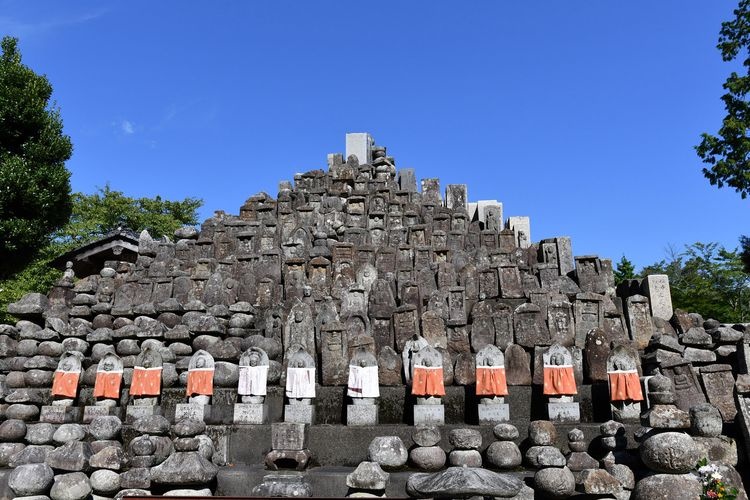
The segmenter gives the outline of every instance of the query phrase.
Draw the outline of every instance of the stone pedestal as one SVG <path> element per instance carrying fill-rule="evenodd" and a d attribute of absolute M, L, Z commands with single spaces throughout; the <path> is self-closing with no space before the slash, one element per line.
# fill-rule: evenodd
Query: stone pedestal
<path fill-rule="evenodd" d="M 211 407 L 210 405 L 205 405 L 194 403 L 182 403 L 175 406 L 175 422 L 186 419 L 202 421 L 206 421 L 207 417 L 210 415 Z"/>
<path fill-rule="evenodd" d="M 307 405 L 288 404 L 284 406 L 284 422 L 290 423 L 313 424 L 315 419 L 315 409 L 313 404 Z"/>
<path fill-rule="evenodd" d="M 426 404 L 424 405 L 414 405 L 413 409 L 414 423 L 415 426 L 420 425 L 444 425 L 444 405 L 434 405 Z"/>
<path fill-rule="evenodd" d="M 477 405 L 478 413 L 478 424 L 495 424 L 509 421 L 509 405 L 506 403 L 502 403 L 498 404 L 481 404 Z"/>
<path fill-rule="evenodd" d="M 268 407 L 264 404 L 237 403 L 234 405 L 233 420 L 234 424 L 264 424 L 268 422 Z"/>
<path fill-rule="evenodd" d="M 295 423 L 285 422 L 271 424 L 272 451 L 267 454 L 265 460 L 266 466 L 271 470 L 278 470 L 279 464 L 283 464 L 290 460 L 294 461 L 296 470 L 304 470 L 311 456 L 310 451 L 306 448 L 307 442 L 306 426 L 301 423 Z"/>
<path fill-rule="evenodd" d="M 347 426 L 355 426 L 378 425 L 378 408 L 376 404 L 360 405 L 352 404 L 347 406 Z"/>
<path fill-rule="evenodd" d="M 83 413 L 82 423 L 87 424 L 91 422 L 95 417 L 102 416 L 114 416 L 121 417 L 121 408 L 116 406 L 85 406 Z"/>
<path fill-rule="evenodd" d="M 126 424 L 132 424 L 136 420 L 143 417 L 157 415 L 162 415 L 161 406 L 145 405 L 128 405 L 126 408 Z"/>
<path fill-rule="evenodd" d="M 641 402 L 631 402 L 619 401 L 617 402 L 612 402 L 611 407 L 613 419 L 620 422 L 639 421 L 641 414 Z"/>
<path fill-rule="evenodd" d="M 79 407 L 69 406 L 48 405 L 41 407 L 39 421 L 41 422 L 57 424 L 72 423 L 80 422 L 81 412 Z"/>
<path fill-rule="evenodd" d="M 580 412 L 579 403 L 574 401 L 572 397 L 565 396 L 558 398 L 550 398 L 548 405 L 548 416 L 549 420 L 559 422 L 580 422 Z"/>

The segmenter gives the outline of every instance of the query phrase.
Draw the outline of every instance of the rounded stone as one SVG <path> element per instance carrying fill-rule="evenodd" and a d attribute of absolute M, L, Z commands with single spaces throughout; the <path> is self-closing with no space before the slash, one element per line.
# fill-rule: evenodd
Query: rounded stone
<path fill-rule="evenodd" d="M 123 356 L 136 355 L 140 354 L 140 347 L 135 339 L 123 339 L 118 342 L 116 346 L 116 352 L 119 356 Z"/>
<path fill-rule="evenodd" d="M 693 435 L 707 437 L 717 437 L 722 434 L 723 426 L 723 422 L 722 417 L 718 409 L 709 403 L 701 403 L 690 408 L 691 430 Z"/>
<path fill-rule="evenodd" d="M 455 449 L 464 450 L 476 450 L 480 448 L 482 443 L 482 437 L 480 431 L 473 429 L 460 429 L 454 429 L 449 432 L 449 442 Z"/>
<path fill-rule="evenodd" d="M 566 465 L 566 459 L 560 450 L 553 446 L 531 446 L 526 453 L 526 460 L 529 465 L 536 468 L 555 467 L 562 467 Z"/>
<path fill-rule="evenodd" d="M 584 441 L 570 441 L 569 444 L 570 451 L 575 452 L 583 452 L 587 450 L 588 446 L 586 442 Z M 613 438 L 606 437 L 601 440 L 607 439 L 611 439 Z"/>
<path fill-rule="evenodd" d="M 634 500 L 671 500 L 676 498 L 675 493 L 679 492 L 679 498 L 701 498 L 703 491 L 701 484 L 693 474 L 657 474 L 640 479 L 636 485 L 631 497 Z"/>
<path fill-rule="evenodd" d="M 486 454 L 487 461 L 492 465 L 498 468 L 505 469 L 510 469 L 520 466 L 522 462 L 522 456 L 519 448 L 513 441 L 496 441 L 498 442 L 491 443 L 487 449 Z"/>
<path fill-rule="evenodd" d="M 137 437 L 130 441 L 128 448 L 131 455 L 136 456 L 146 456 L 153 455 L 155 451 L 156 447 L 155 445 L 148 435 L 143 435 Z"/>
<path fill-rule="evenodd" d="M 502 441 L 513 441 L 519 437 L 519 431 L 514 425 L 506 423 L 500 423 L 493 428 L 493 432 L 496 438 Z"/>
<path fill-rule="evenodd" d="M 103 494 L 112 493 L 120 490 L 120 474 L 114 471 L 105 469 L 101 469 L 93 472 L 90 477 L 90 485 L 94 492 Z"/>
<path fill-rule="evenodd" d="M 440 442 L 441 437 L 439 428 L 436 426 L 417 426 L 415 431 L 412 435 L 412 438 L 416 445 L 423 447 L 432 447 L 436 445 Z"/>
<path fill-rule="evenodd" d="M 615 436 L 623 432 L 625 428 L 623 424 L 614 420 L 610 420 L 605 422 L 600 425 L 600 431 L 602 435 L 607 436 Z M 653 377 L 651 380 L 656 377 Z"/>
<path fill-rule="evenodd" d="M 675 474 L 683 474 L 691 471 L 699 459 L 696 446 L 692 438 L 687 434 L 676 432 L 664 432 L 650 437 L 642 443 L 639 450 L 641 459 L 647 467 L 657 472 Z"/>
<path fill-rule="evenodd" d="M 54 375 L 53 371 L 33 369 L 23 373 L 23 381 L 26 386 L 34 388 L 48 387 L 52 385 Z"/>
<path fill-rule="evenodd" d="M 557 436 L 556 430 L 553 423 L 545 420 L 530 421 L 528 432 L 530 441 L 535 445 L 540 446 L 549 446 L 555 443 Z"/>
<path fill-rule="evenodd" d="M 8 484 L 13 491 L 18 496 L 43 495 L 48 491 L 53 482 L 54 476 L 53 470 L 47 464 L 41 463 L 21 465 L 11 471 L 8 480 Z"/>
<path fill-rule="evenodd" d="M 408 459 L 408 451 L 402 440 L 397 436 L 380 436 L 374 438 L 368 446 L 368 460 L 376 462 L 385 468 L 398 468 L 404 466 Z"/>
<path fill-rule="evenodd" d="M 195 437 L 198 441 L 198 451 L 206 460 L 211 461 L 215 452 L 213 441 L 206 434 L 202 434 Z"/>
<path fill-rule="evenodd" d="M 482 468 L 482 458 L 480 452 L 474 449 L 457 449 L 450 452 L 448 458 L 451 466 L 470 467 L 475 467 Z"/>
<path fill-rule="evenodd" d="M 38 423 L 36 424 L 28 425 L 25 437 L 25 439 L 29 444 L 36 445 L 44 445 L 52 443 L 55 430 L 55 427 L 50 423 Z"/>
<path fill-rule="evenodd" d="M 426 446 L 412 449 L 409 454 L 411 462 L 418 468 L 425 471 L 436 471 L 441 469 L 444 467 L 446 460 L 446 453 L 438 446 Z"/>
<path fill-rule="evenodd" d="M 60 425 L 54 433 L 53 436 L 53 441 L 58 444 L 61 445 L 71 442 L 78 441 L 82 441 L 86 436 L 86 429 L 80 424 L 69 423 Z"/>
<path fill-rule="evenodd" d="M 205 432 L 206 426 L 203 421 L 192 419 L 183 419 L 176 423 L 173 427 L 174 434 L 179 437 L 192 437 Z"/>
<path fill-rule="evenodd" d="M 50 496 L 52 500 L 84 500 L 90 496 L 92 489 L 88 478 L 83 472 L 75 472 L 56 476 L 50 492 Z"/>
<path fill-rule="evenodd" d="M 39 414 L 39 409 L 36 405 L 16 403 L 9 406 L 6 410 L 5 415 L 7 419 L 17 419 L 27 421 L 36 420 Z"/>
<path fill-rule="evenodd" d="M 38 341 L 30 339 L 25 339 L 18 342 L 17 349 L 17 356 L 23 356 L 30 357 L 36 355 L 38 350 Z"/>
<path fill-rule="evenodd" d="M 131 428 L 140 434 L 159 435 L 166 435 L 170 429 L 170 423 L 164 416 L 158 415 L 153 415 L 149 416 L 138 418 L 133 424 Z"/>
<path fill-rule="evenodd" d="M 569 442 L 580 442 L 584 440 L 585 438 L 583 431 L 579 429 L 572 429 L 572 430 L 568 432 L 568 438 Z"/>
<path fill-rule="evenodd" d="M 220 387 L 230 387 L 236 389 L 239 379 L 239 367 L 237 364 L 221 361 L 215 362 L 214 381 L 215 386 Z"/>
<path fill-rule="evenodd" d="M 567 467 L 557 468 L 552 467 L 537 471 L 534 476 L 535 492 L 539 492 L 549 498 L 569 498 L 575 491 L 575 478 L 573 474 Z"/>
<path fill-rule="evenodd" d="M 63 348 L 61 343 L 53 341 L 44 341 L 39 344 L 38 349 L 38 354 L 55 357 L 59 357 L 63 352 Z"/>
<path fill-rule="evenodd" d="M 194 437 L 182 437 L 174 440 L 173 445 L 176 451 L 180 451 L 184 452 L 189 451 L 197 451 L 200 445 L 200 441 Z"/>
<path fill-rule="evenodd" d="M 25 422 L 19 419 L 10 419 L 0 423 L 0 442 L 22 442 L 27 432 L 27 426 Z"/>
<path fill-rule="evenodd" d="M 95 440 L 110 440 L 117 439 L 122 427 L 122 421 L 116 416 L 97 416 L 90 421 L 89 428 L 89 432 Z"/>

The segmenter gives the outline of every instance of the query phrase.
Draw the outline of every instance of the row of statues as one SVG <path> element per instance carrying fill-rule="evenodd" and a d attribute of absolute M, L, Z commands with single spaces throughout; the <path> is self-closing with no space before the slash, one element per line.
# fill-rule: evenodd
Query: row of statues
<path fill-rule="evenodd" d="M 418 405 L 439 405 L 445 393 L 442 354 L 418 334 L 406 342 L 402 355 L 405 378 Z M 578 391 L 571 352 L 565 347 L 554 343 L 543 355 L 543 393 L 554 403 L 570 403 Z M 481 405 L 502 405 L 508 392 L 503 351 L 493 345 L 488 345 L 476 354 L 475 363 L 476 380 L 475 391 Z M 129 391 L 133 406 L 156 406 L 161 393 L 162 359 L 156 343 L 152 344 L 147 341 L 136 359 Z M 284 386 L 289 405 L 309 405 L 316 396 L 316 361 L 302 345 L 294 345 L 287 352 Z M 640 376 L 634 359 L 626 349 L 615 347 L 610 355 L 607 371 L 612 404 L 632 404 L 643 400 Z M 359 347 L 354 353 L 349 362 L 347 393 L 354 405 L 373 405 L 380 394 L 377 359 L 366 347 Z M 239 364 L 238 403 L 263 405 L 267 392 L 269 357 L 260 347 L 251 347 L 241 355 Z M 214 391 L 215 360 L 207 351 L 199 350 L 193 354 L 188 365 L 186 395 L 190 404 L 208 405 Z M 108 351 L 98 363 L 93 395 L 97 406 L 113 407 L 118 404 L 123 383 L 123 362 L 114 351 Z M 74 404 L 81 375 L 82 353 L 71 351 L 63 354 L 54 375 L 52 391 L 54 405 L 70 406 Z"/>

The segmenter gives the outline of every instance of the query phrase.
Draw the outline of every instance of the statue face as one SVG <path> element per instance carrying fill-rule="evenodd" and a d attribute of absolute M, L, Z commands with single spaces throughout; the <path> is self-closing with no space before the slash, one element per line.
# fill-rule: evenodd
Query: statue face
<path fill-rule="evenodd" d="M 203 356 L 199 356 L 196 362 L 196 368 L 205 368 L 206 366 L 206 361 L 204 357 Z"/>
<path fill-rule="evenodd" d="M 144 368 L 148 368 L 152 367 L 152 361 L 150 356 L 146 356 L 143 361 L 143 366 Z"/>
<path fill-rule="evenodd" d="M 295 317 L 295 321 L 299 323 L 303 321 L 303 316 L 301 311 L 296 311 L 295 314 L 294 319 Z"/>
<path fill-rule="evenodd" d="M 256 353 L 255 352 L 250 354 L 249 359 L 249 365 L 254 367 L 259 365 L 260 360 L 260 356 Z"/>
<path fill-rule="evenodd" d="M 110 360 L 106 360 L 103 365 L 103 370 L 108 372 L 112 370 L 114 366 L 113 362 Z"/>
<path fill-rule="evenodd" d="M 62 363 L 61 367 L 63 371 L 68 371 L 72 370 L 72 364 L 70 360 L 68 359 L 67 359 Z"/>

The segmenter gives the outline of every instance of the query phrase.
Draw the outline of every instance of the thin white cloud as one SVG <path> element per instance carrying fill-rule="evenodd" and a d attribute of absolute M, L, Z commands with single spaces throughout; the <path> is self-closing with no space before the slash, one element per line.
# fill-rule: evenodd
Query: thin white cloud
<path fill-rule="evenodd" d="M 121 123 L 121 129 L 123 133 L 127 135 L 131 135 L 135 133 L 135 128 L 133 123 L 128 120 L 123 120 Z"/>
<path fill-rule="evenodd" d="M 24 39 L 38 35 L 45 34 L 56 29 L 71 26 L 82 24 L 96 19 L 106 14 L 107 9 L 99 9 L 101 10 L 73 15 L 62 16 L 55 18 L 30 22 L 13 17 L 0 15 L 0 33 L 14 36 Z"/>

